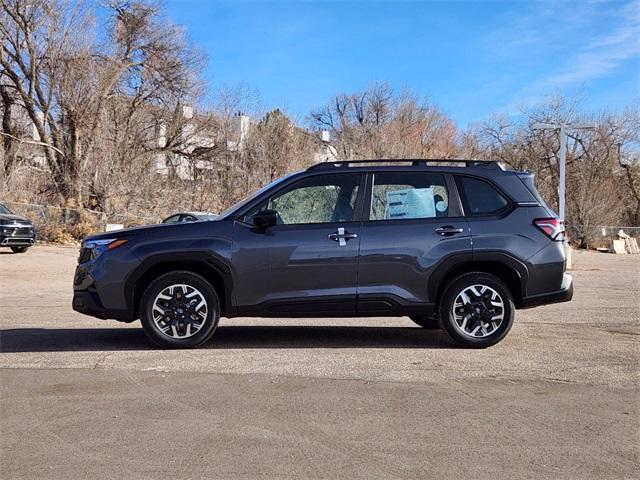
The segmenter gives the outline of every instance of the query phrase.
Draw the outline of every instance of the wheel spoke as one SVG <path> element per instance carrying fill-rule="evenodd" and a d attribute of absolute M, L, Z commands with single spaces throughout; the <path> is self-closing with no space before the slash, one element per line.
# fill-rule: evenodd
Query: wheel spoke
<path fill-rule="evenodd" d="M 480 298 L 481 297 L 481 293 L 477 291 L 477 286 L 473 286 L 468 289 L 473 293 L 473 294 L 476 298 Z"/>

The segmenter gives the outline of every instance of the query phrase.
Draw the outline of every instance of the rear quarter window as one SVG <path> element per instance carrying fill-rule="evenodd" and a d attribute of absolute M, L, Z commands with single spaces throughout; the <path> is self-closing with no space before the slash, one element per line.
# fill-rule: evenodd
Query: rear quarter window
<path fill-rule="evenodd" d="M 466 215 L 489 215 L 501 213 L 509 209 L 509 201 L 494 187 L 486 181 L 470 177 L 456 177 L 456 181 L 462 200 Z"/>

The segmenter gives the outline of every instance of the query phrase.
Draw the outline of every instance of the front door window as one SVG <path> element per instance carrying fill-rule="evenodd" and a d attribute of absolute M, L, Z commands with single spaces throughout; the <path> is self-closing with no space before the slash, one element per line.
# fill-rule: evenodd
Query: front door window
<path fill-rule="evenodd" d="M 256 213 L 267 209 L 276 211 L 278 215 L 278 224 L 285 225 L 319 224 L 324 223 L 347 222 L 354 220 L 355 206 L 360 180 L 360 174 L 335 174 L 307 178 L 276 194 L 249 212 L 245 217 L 245 223 L 252 223 L 251 219 Z"/>

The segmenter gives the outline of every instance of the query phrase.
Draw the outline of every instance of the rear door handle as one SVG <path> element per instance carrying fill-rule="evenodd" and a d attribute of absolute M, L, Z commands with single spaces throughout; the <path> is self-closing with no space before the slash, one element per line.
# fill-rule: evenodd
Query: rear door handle
<path fill-rule="evenodd" d="M 435 229 L 435 232 L 440 234 L 443 236 L 453 235 L 464 232 L 464 228 L 458 228 L 451 226 L 444 226 Z"/>

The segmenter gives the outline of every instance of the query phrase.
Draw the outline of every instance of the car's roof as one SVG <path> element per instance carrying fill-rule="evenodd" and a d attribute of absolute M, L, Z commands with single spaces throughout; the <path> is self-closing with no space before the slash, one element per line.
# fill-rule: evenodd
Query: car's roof
<path fill-rule="evenodd" d="M 500 163 L 495 161 L 456 159 L 397 159 L 383 160 L 329 161 L 313 165 L 301 173 L 332 173 L 384 171 L 400 171 L 427 172 L 432 171 L 458 173 L 468 173 L 485 176 L 495 176 L 503 172 L 513 172 L 508 170 Z"/>

